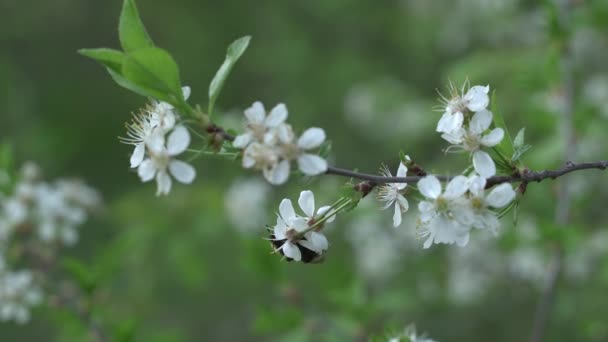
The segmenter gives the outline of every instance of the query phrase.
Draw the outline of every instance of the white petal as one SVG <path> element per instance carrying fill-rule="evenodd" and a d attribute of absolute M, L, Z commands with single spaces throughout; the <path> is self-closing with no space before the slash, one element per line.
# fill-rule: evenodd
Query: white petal
<path fill-rule="evenodd" d="M 282 248 L 283 254 L 287 257 L 292 259 L 296 261 L 300 261 L 301 259 L 301 253 L 298 247 L 294 244 L 288 241 L 283 244 Z"/>
<path fill-rule="evenodd" d="M 180 89 L 182 90 L 183 98 L 186 100 L 190 97 L 191 93 L 191 88 L 188 86 L 184 86 Z"/>
<path fill-rule="evenodd" d="M 302 154 L 298 159 L 298 165 L 300 170 L 305 174 L 311 176 L 321 174 L 327 171 L 327 164 L 326 160 L 316 155 L 310 154 Z"/>
<path fill-rule="evenodd" d="M 276 132 L 275 133 L 276 135 L 282 143 L 287 144 L 291 143 L 295 138 L 295 136 L 291 127 L 289 124 L 282 124 L 275 128 Z"/>
<path fill-rule="evenodd" d="M 144 158 L 145 150 L 145 144 L 141 143 L 140 143 L 136 145 L 132 155 L 130 159 L 130 164 L 131 168 L 134 168 L 139 166 L 142 162 Z"/>
<path fill-rule="evenodd" d="M 324 130 L 320 128 L 314 127 L 306 130 L 301 136 L 298 140 L 298 147 L 305 150 L 316 148 L 318 147 L 325 141 L 326 137 Z"/>
<path fill-rule="evenodd" d="M 182 126 L 177 126 L 169 136 L 167 144 L 167 150 L 170 156 L 174 156 L 179 154 L 185 151 L 188 147 L 190 143 L 190 135 L 186 127 Z"/>
<path fill-rule="evenodd" d="M 176 180 L 184 184 L 190 184 L 194 179 L 196 175 L 195 169 L 189 164 L 185 162 L 178 160 L 172 160 L 169 165 L 169 170 L 172 175 L 176 178 Z"/>
<path fill-rule="evenodd" d="M 480 135 L 490 127 L 492 120 L 492 113 L 484 109 L 474 114 L 469 124 L 469 128 L 470 132 L 476 135 Z"/>
<path fill-rule="evenodd" d="M 291 223 L 290 227 L 294 229 L 299 232 L 302 232 L 309 228 L 307 219 L 302 217 L 295 217 L 291 222 Z"/>
<path fill-rule="evenodd" d="M 446 112 L 440 119 L 437 126 L 436 131 L 444 133 L 450 133 L 457 130 L 461 128 L 464 120 L 463 114 L 461 112 L 457 112 L 452 114 Z"/>
<path fill-rule="evenodd" d="M 148 159 L 145 159 L 139 166 L 137 171 L 140 178 L 143 182 L 145 182 L 149 181 L 154 178 L 155 175 L 157 170 L 156 169 L 154 164 L 152 160 Z"/>
<path fill-rule="evenodd" d="M 317 216 L 322 216 L 326 213 L 328 212 L 331 207 L 332 206 L 321 206 L 317 211 Z M 325 222 L 329 223 L 334 221 L 336 217 L 336 215 L 334 214 L 325 221 Z"/>
<path fill-rule="evenodd" d="M 160 151 L 164 149 L 164 144 L 165 144 L 163 131 L 157 128 L 153 130 L 153 131 L 150 135 L 145 138 L 145 141 L 146 145 L 150 150 L 155 151 Z"/>
<path fill-rule="evenodd" d="M 406 177 L 408 168 L 401 162 L 398 168 L 396 176 L 399 177 Z M 395 183 L 394 186 L 399 190 L 403 190 L 407 185 L 407 183 Z"/>
<path fill-rule="evenodd" d="M 314 216 L 315 204 L 314 196 L 313 192 L 309 190 L 305 190 L 300 193 L 300 196 L 298 201 L 299 205 L 302 210 L 306 215 L 308 218 L 312 218 Z"/>
<path fill-rule="evenodd" d="M 295 211 L 293 207 L 292 203 L 290 199 L 283 199 L 280 204 L 279 207 L 279 212 L 282 219 L 289 225 L 291 225 L 291 223 L 296 217 Z"/>
<path fill-rule="evenodd" d="M 483 195 L 486 183 L 486 178 L 479 176 L 475 175 L 469 179 L 469 190 L 473 195 L 477 197 L 481 197 Z"/>
<path fill-rule="evenodd" d="M 467 103 L 467 107 L 472 111 L 476 112 L 484 109 L 488 107 L 489 102 L 489 98 L 488 94 L 489 90 L 489 86 L 474 86 L 465 94 L 464 99 Z"/>
<path fill-rule="evenodd" d="M 271 184 L 276 185 L 280 185 L 286 182 L 289 176 L 290 168 L 290 163 L 286 160 L 284 160 L 279 163 L 272 169 L 264 169 L 264 176 Z"/>
<path fill-rule="evenodd" d="M 424 243 L 423 246 L 424 249 L 428 249 L 433 243 L 434 237 L 435 234 L 433 233 L 432 232 Z"/>
<path fill-rule="evenodd" d="M 505 206 L 511 202 L 515 198 L 516 194 L 511 185 L 507 183 L 502 183 L 492 189 L 486 198 L 486 202 L 491 206 L 495 208 L 501 208 Z"/>
<path fill-rule="evenodd" d="M 484 178 L 488 178 L 494 176 L 496 173 L 496 168 L 494 163 L 492 159 L 489 154 L 483 151 L 476 151 L 473 155 L 473 165 L 476 172 Z"/>
<path fill-rule="evenodd" d="M 276 105 L 271 111 L 264 121 L 265 125 L 266 126 L 272 128 L 272 127 L 276 127 L 285 121 L 288 115 L 288 113 L 287 109 L 285 105 L 281 103 L 281 104 Z"/>
<path fill-rule="evenodd" d="M 460 247 L 463 247 L 467 245 L 469 241 L 470 235 L 471 234 L 467 233 L 466 234 L 458 236 L 455 240 L 456 244 Z"/>
<path fill-rule="evenodd" d="M 502 140 L 504 136 L 504 132 L 502 128 L 495 128 L 490 132 L 486 135 L 481 138 L 480 143 L 485 146 L 490 147 L 492 147 L 498 145 Z"/>
<path fill-rule="evenodd" d="M 320 253 L 328 249 L 328 241 L 326 237 L 321 233 L 312 231 L 309 237 L 315 248 L 314 250 L 318 253 Z"/>
<path fill-rule="evenodd" d="M 279 216 L 277 218 L 277 223 L 275 227 L 273 229 L 273 234 L 275 239 L 279 240 L 286 239 L 287 226 L 283 219 Z"/>
<path fill-rule="evenodd" d="M 242 166 L 245 168 L 252 168 L 255 164 L 255 159 L 251 157 L 251 155 L 247 153 L 244 153 L 243 156 L 242 162 Z"/>
<path fill-rule="evenodd" d="M 439 180 L 433 175 L 429 175 L 421 179 L 418 183 L 418 189 L 422 195 L 428 198 L 434 199 L 438 198 L 441 194 L 441 184 Z"/>
<path fill-rule="evenodd" d="M 249 122 L 257 124 L 261 124 L 263 122 L 266 115 L 265 109 L 262 103 L 258 101 L 256 101 L 253 105 L 245 110 L 244 113 L 246 117 Z"/>
<path fill-rule="evenodd" d="M 156 177 L 157 185 L 157 191 L 156 196 L 162 195 L 166 195 L 170 192 L 172 183 L 171 179 L 167 173 L 163 170 L 159 171 Z"/>
<path fill-rule="evenodd" d="M 402 220 L 402 213 L 400 207 L 401 206 L 397 203 L 395 203 L 394 213 L 393 218 L 393 225 L 394 227 L 398 227 L 401 224 Z"/>
<path fill-rule="evenodd" d="M 459 175 L 455 177 L 447 184 L 446 189 L 444 193 L 444 197 L 448 199 L 455 199 L 461 196 L 468 190 L 469 182 L 466 176 Z"/>
<path fill-rule="evenodd" d="M 253 140 L 253 135 L 249 132 L 247 132 L 240 135 L 236 136 L 233 142 L 233 146 L 237 148 L 242 148 L 240 149 L 247 147 L 252 140 Z"/>
<path fill-rule="evenodd" d="M 409 209 L 409 203 L 405 197 L 403 195 L 399 194 L 397 198 L 397 202 L 401 208 L 402 213 L 403 212 L 407 212 Z"/>

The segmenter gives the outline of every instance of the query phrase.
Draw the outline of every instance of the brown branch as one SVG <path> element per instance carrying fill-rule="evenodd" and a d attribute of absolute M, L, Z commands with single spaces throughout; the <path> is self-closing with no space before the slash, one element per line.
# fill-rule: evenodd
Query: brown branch
<path fill-rule="evenodd" d="M 526 182 L 540 182 L 546 179 L 554 179 L 575 171 L 589 169 L 598 169 L 603 170 L 608 168 L 608 160 L 603 161 L 579 163 L 567 162 L 565 166 L 559 169 L 554 170 L 532 171 L 527 170 L 510 176 L 495 176 L 488 178 L 486 187 L 488 188 L 501 183 Z M 326 174 L 338 175 L 357 179 L 369 181 L 380 184 L 383 183 L 413 183 L 419 181 L 424 176 L 390 177 L 356 172 L 331 166 L 329 166 Z M 438 175 L 437 178 L 442 181 L 448 181 L 454 177 Z"/>

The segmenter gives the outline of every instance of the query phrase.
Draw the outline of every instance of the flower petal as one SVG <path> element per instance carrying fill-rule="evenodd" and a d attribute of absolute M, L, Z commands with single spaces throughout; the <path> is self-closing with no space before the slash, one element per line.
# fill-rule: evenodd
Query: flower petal
<path fill-rule="evenodd" d="M 476 112 L 481 110 L 486 109 L 489 103 L 489 98 L 488 94 L 489 90 L 489 85 L 485 86 L 475 86 L 469 89 L 469 90 L 465 95 L 463 99 L 467 102 L 467 106 L 469 110 Z"/>
<path fill-rule="evenodd" d="M 507 183 L 502 183 L 492 189 L 486 198 L 486 202 L 487 202 L 489 206 L 496 208 L 501 208 L 505 206 L 511 202 L 515 198 L 516 194 L 511 185 Z"/>
<path fill-rule="evenodd" d="M 185 162 L 178 160 L 172 160 L 169 165 L 169 169 L 170 173 L 174 176 L 176 180 L 184 184 L 190 184 L 194 179 L 196 175 L 195 169 L 189 164 Z"/>
<path fill-rule="evenodd" d="M 255 101 L 252 106 L 248 108 L 244 111 L 244 114 L 249 122 L 252 123 L 256 124 L 260 124 L 263 122 L 266 115 L 265 109 L 262 103 L 258 101 Z"/>
<path fill-rule="evenodd" d="M 139 176 L 143 183 L 152 180 L 154 177 L 157 171 L 153 162 L 151 159 L 145 159 L 139 166 L 137 171 Z"/>
<path fill-rule="evenodd" d="M 190 135 L 186 127 L 182 126 L 177 126 L 169 136 L 167 144 L 167 151 L 171 157 L 179 154 L 185 151 L 188 147 L 190 143 Z"/>
<path fill-rule="evenodd" d="M 406 177 L 408 168 L 401 162 L 398 168 L 397 172 L 396 177 Z M 407 185 L 407 183 L 394 183 L 395 188 L 399 190 L 403 190 Z"/>
<path fill-rule="evenodd" d="M 327 171 L 327 164 L 326 160 L 316 155 L 310 154 L 302 154 L 298 159 L 298 165 L 300 170 L 305 174 L 311 176 L 317 175 L 323 173 Z"/>
<path fill-rule="evenodd" d="M 479 197 L 483 196 L 484 191 L 486 183 L 486 178 L 476 175 L 470 178 L 469 179 L 469 190 L 475 197 Z"/>
<path fill-rule="evenodd" d="M 461 128 L 464 120 L 464 116 L 461 112 L 457 112 L 452 114 L 445 112 L 438 122 L 436 130 L 437 132 L 448 133 L 448 134 Z"/>
<path fill-rule="evenodd" d="M 439 180 L 433 175 L 429 175 L 421 179 L 418 183 L 418 189 L 422 195 L 428 198 L 433 199 L 438 198 L 441 194 L 441 184 Z"/>
<path fill-rule="evenodd" d="M 184 86 L 180 89 L 182 90 L 183 98 L 186 100 L 190 97 L 191 93 L 191 88 L 188 86 Z"/>
<path fill-rule="evenodd" d="M 469 182 L 466 176 L 459 175 L 450 180 L 450 181 L 447 185 L 444 193 L 444 197 L 448 199 L 455 199 L 461 196 L 468 190 Z"/>
<path fill-rule="evenodd" d="M 315 204 L 314 196 L 313 192 L 309 190 L 305 190 L 300 193 L 300 196 L 298 201 L 299 205 L 302 210 L 306 215 L 308 218 L 312 218 L 314 216 Z"/>
<path fill-rule="evenodd" d="M 285 222 L 287 225 L 291 225 L 291 223 L 296 217 L 295 211 L 293 207 L 292 203 L 290 199 L 283 199 L 280 204 L 279 207 L 279 212 L 281 217 Z"/>
<path fill-rule="evenodd" d="M 145 144 L 141 143 L 140 143 L 136 145 L 132 155 L 130 159 L 130 167 L 133 168 L 138 167 L 142 162 L 144 158 L 145 150 Z"/>
<path fill-rule="evenodd" d="M 319 147 L 325 140 L 326 136 L 324 130 L 320 128 L 314 127 L 306 130 L 301 136 L 298 140 L 298 147 L 304 150 L 307 150 Z"/>
<path fill-rule="evenodd" d="M 396 202 L 395 205 L 394 209 L 393 222 L 393 226 L 395 227 L 397 227 L 401 224 L 402 220 L 402 214 L 399 203 Z"/>
<path fill-rule="evenodd" d="M 309 228 L 307 219 L 302 217 L 297 217 L 293 219 L 291 223 L 290 228 L 292 228 L 299 232 L 302 232 Z"/>
<path fill-rule="evenodd" d="M 485 146 L 490 147 L 492 147 L 498 145 L 502 140 L 504 136 L 504 132 L 502 128 L 495 128 L 486 135 L 481 138 L 480 143 Z"/>
<path fill-rule="evenodd" d="M 301 253 L 298 247 L 294 244 L 288 241 L 283 244 L 282 248 L 283 254 L 287 257 L 292 259 L 295 261 L 300 261 L 301 259 Z"/>
<path fill-rule="evenodd" d="M 492 159 L 489 154 L 483 151 L 476 151 L 473 155 L 473 165 L 476 172 L 484 178 L 488 178 L 494 176 L 496 173 L 496 168 L 494 163 Z"/>
<path fill-rule="evenodd" d="M 286 182 L 289 176 L 290 169 L 290 165 L 287 160 L 283 160 L 276 165 L 270 169 L 264 169 L 264 176 L 271 184 L 276 185 L 280 185 Z"/>
<path fill-rule="evenodd" d="M 316 232 L 315 233 L 314 231 L 310 233 L 309 237 L 310 243 L 311 241 L 314 247 L 315 247 L 314 252 L 315 250 L 318 254 L 328 249 L 329 244 L 327 238 L 322 233 Z"/>
<path fill-rule="evenodd" d="M 480 135 L 490 127 L 493 117 L 490 111 L 484 109 L 475 113 L 472 118 L 469 124 L 469 131 L 473 134 Z"/>
<path fill-rule="evenodd" d="M 287 109 L 285 105 L 281 103 L 282 104 L 279 104 L 274 107 L 266 118 L 264 122 L 266 127 L 267 127 L 271 128 L 276 127 L 281 124 L 287 119 L 288 113 Z"/>
<path fill-rule="evenodd" d="M 166 195 L 170 192 L 172 183 L 171 179 L 165 170 L 160 170 L 157 175 L 156 177 L 157 185 L 157 191 L 156 195 L 158 196 L 162 195 Z"/>
<path fill-rule="evenodd" d="M 329 210 L 332 207 L 330 206 L 321 206 L 317 211 L 317 216 L 322 216 L 326 214 Z M 325 222 L 329 223 L 334 221 L 336 217 L 336 216 L 334 213 L 332 216 L 328 218 Z"/>
<path fill-rule="evenodd" d="M 237 136 L 236 136 L 233 142 L 233 146 L 237 148 L 242 148 L 240 149 L 247 147 L 252 140 L 253 140 L 253 136 L 250 132 L 246 132 Z"/>

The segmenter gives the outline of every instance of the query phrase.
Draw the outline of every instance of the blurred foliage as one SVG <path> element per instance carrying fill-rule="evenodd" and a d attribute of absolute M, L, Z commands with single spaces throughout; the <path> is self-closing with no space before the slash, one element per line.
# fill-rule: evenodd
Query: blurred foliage
<path fill-rule="evenodd" d="M 529 337 L 534 309 L 546 274 L 553 243 L 558 240 L 566 246 L 566 264 L 547 338 L 551 341 L 607 341 L 608 245 L 605 174 L 591 170 L 563 177 L 573 191 L 572 224 L 559 228 L 554 222 L 556 182 L 530 184 L 518 210 L 517 226 L 506 216 L 498 239 L 475 231 L 467 248 L 437 246 L 424 251 L 415 235 L 413 217 L 396 230 L 390 226 L 390 212 L 380 212 L 371 197 L 361 200 L 361 207 L 334 222 L 327 233 L 332 244 L 324 264 L 308 265 L 281 262 L 264 240 L 266 224 L 273 225 L 275 207 L 283 197 L 297 198 L 300 189 L 314 190 L 321 205 L 335 200 L 345 179 L 323 177 L 309 181 L 294 180 L 267 193 L 267 205 L 249 203 L 266 218 L 247 229 L 233 221 L 225 205 L 227 189 L 240 174 L 258 178 L 235 162 L 212 158 L 198 160 L 195 185 L 177 186 L 167 198 L 155 198 L 153 184 L 143 184 L 127 165 L 130 148 L 118 142 L 130 113 L 143 106 L 145 100 L 114 85 L 104 70 L 76 53 L 77 49 L 94 46 L 119 47 L 116 33 L 121 1 L 54 0 L 50 2 L 0 1 L 0 140 L 12 143 L 14 155 L 0 151 L 2 166 L 36 159 L 49 176 L 81 176 L 101 190 L 107 203 L 106 214 L 81 231 L 81 243 L 66 254 L 65 266 L 90 293 L 96 316 L 118 341 L 268 340 L 287 341 L 361 341 L 413 323 L 439 341 L 483 340 L 520 341 Z M 564 48 L 572 55 L 576 94 L 575 111 L 577 160 L 606 159 L 605 130 L 608 126 L 608 2 L 601 0 L 572 0 L 571 21 L 564 28 L 550 2 L 519 0 L 407 0 L 378 3 L 371 1 L 270 1 L 264 2 L 179 0 L 171 2 L 138 0 L 139 11 L 155 43 L 170 52 L 179 63 L 182 82 L 192 87 L 192 101 L 205 106 L 209 82 L 222 62 L 228 44 L 238 37 L 252 35 L 249 49 L 232 72 L 217 103 L 215 121 L 234 129 L 240 129 L 242 110 L 258 99 L 269 105 L 286 102 L 295 130 L 311 126 L 323 127 L 332 141 L 332 163 L 373 173 L 382 162 L 394 167 L 401 149 L 429 171 L 459 173 L 464 166 L 457 156 L 442 154 L 443 143 L 433 128 L 440 114 L 434 111 L 438 90 L 444 92 L 448 83 L 490 84 L 512 136 L 525 126 L 525 143 L 533 146 L 522 158 L 522 163 L 535 170 L 560 166 L 563 145 L 558 124 L 562 93 L 560 66 Z M 0 325 L 0 340 L 83 340 L 87 334 L 71 314 L 39 309 L 28 326 Z"/>

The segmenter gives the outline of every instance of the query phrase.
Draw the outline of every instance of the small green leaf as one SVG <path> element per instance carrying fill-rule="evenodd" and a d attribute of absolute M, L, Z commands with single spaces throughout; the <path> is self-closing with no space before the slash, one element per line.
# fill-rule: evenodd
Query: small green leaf
<path fill-rule="evenodd" d="M 217 98 L 220 93 L 224 83 L 235 64 L 248 47 L 251 37 L 249 36 L 245 36 L 234 41 L 228 48 L 225 60 L 216 73 L 209 86 L 209 99 L 208 114 L 211 115 Z"/>
<path fill-rule="evenodd" d="M 492 103 L 491 110 L 493 114 L 493 119 L 495 127 L 503 129 L 505 135 L 503 139 L 499 145 L 497 145 L 498 150 L 507 156 L 512 155 L 514 151 L 513 145 L 513 141 L 506 126 L 504 119 L 499 110 L 496 99 L 496 94 L 497 93 L 493 92 L 491 102 Z"/>
<path fill-rule="evenodd" d="M 519 147 L 515 147 L 515 151 L 511 159 L 513 163 L 519 160 L 532 146 L 527 144 Z"/>
<path fill-rule="evenodd" d="M 96 277 L 89 267 L 80 261 L 74 258 L 65 258 L 62 263 L 63 267 L 69 272 L 75 281 L 79 286 L 82 290 L 89 294 L 93 292 L 97 286 L 97 281 Z"/>
<path fill-rule="evenodd" d="M 125 52 L 130 53 L 143 48 L 153 47 L 154 43 L 149 36 L 141 20 L 136 6 L 134 0 L 124 0 L 119 22 L 119 39 L 122 47 Z"/>
<path fill-rule="evenodd" d="M 107 48 L 97 48 L 93 49 L 81 49 L 77 52 L 82 55 L 93 59 L 106 67 L 118 72 L 122 69 L 122 65 L 126 57 L 124 53 L 118 50 L 111 49 Z"/>
<path fill-rule="evenodd" d="M 154 47 L 150 47 L 138 50 L 128 55 L 123 66 L 122 72 L 122 76 L 138 87 L 145 90 L 150 90 L 154 93 L 159 93 L 165 95 L 161 97 L 150 95 L 159 99 L 165 98 L 170 103 L 177 105 L 184 101 L 182 92 L 178 66 L 169 53 L 162 49 Z"/>
<path fill-rule="evenodd" d="M 151 97 L 163 101 L 168 102 L 172 99 L 167 95 L 163 93 L 149 88 L 143 87 L 137 85 L 125 78 L 122 74 L 111 69 L 107 68 L 108 72 L 114 81 L 120 86 L 124 88 L 146 97 Z"/>
<path fill-rule="evenodd" d="M 521 129 L 520 130 L 517 134 L 513 142 L 513 144 L 515 148 L 523 146 L 524 144 L 525 127 Z"/>

